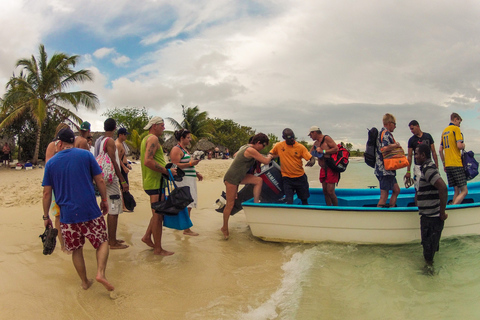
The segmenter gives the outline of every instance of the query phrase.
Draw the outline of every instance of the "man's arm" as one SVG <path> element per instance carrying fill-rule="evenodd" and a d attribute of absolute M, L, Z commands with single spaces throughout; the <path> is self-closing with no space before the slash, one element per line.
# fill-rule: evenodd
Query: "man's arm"
<path fill-rule="evenodd" d="M 121 168 L 124 172 L 129 173 L 129 168 L 124 164 L 123 159 L 123 158 L 125 154 L 125 148 L 124 148 L 122 143 L 120 143 L 117 141 L 115 141 L 115 145 L 118 151 L 120 162 L 119 164 Z"/>
<path fill-rule="evenodd" d="M 102 175 L 101 173 L 99 174 L 94 176 L 93 178 L 98 189 L 101 197 L 101 200 L 100 207 L 102 211 L 103 215 L 105 215 L 108 213 L 109 209 L 105 183 Z"/>
<path fill-rule="evenodd" d="M 440 205 L 440 217 L 442 220 L 446 220 L 448 218 L 448 214 L 445 212 L 446 206 L 448 199 L 448 189 L 445 183 L 442 178 L 438 178 L 434 185 L 436 189 L 439 191 Z"/>
<path fill-rule="evenodd" d="M 50 218 L 49 213 L 50 208 L 52 199 L 52 187 L 50 186 L 44 186 L 43 195 L 43 210 L 44 222 L 44 226 L 47 227 L 48 225 L 52 225 L 52 222 Z"/>
<path fill-rule="evenodd" d="M 413 148 L 408 148 L 408 153 L 407 158 L 408 162 L 407 171 L 405 175 L 405 177 L 410 178 L 411 176 L 411 170 L 412 160 Z"/>
<path fill-rule="evenodd" d="M 159 149 L 160 145 L 160 144 L 158 139 L 159 138 L 153 135 L 147 139 L 146 146 L 146 153 L 144 159 L 144 165 L 148 168 L 154 171 L 159 172 L 163 174 L 168 174 L 168 173 L 167 169 L 154 160 L 154 156 L 157 150 Z M 172 174 L 176 176 L 176 169 L 172 168 L 171 167 Z"/>
<path fill-rule="evenodd" d="M 107 140 L 107 144 L 106 146 L 107 152 L 111 160 L 115 170 L 116 175 L 118 178 L 121 184 L 122 190 L 125 192 L 129 190 L 129 187 L 122 175 L 120 169 L 120 168 L 116 160 L 115 154 L 116 152 L 116 147 L 114 142 L 112 138 Z"/>
<path fill-rule="evenodd" d="M 437 168 L 439 168 L 438 165 L 438 159 L 435 148 L 435 146 L 433 143 L 429 146 L 431 147 L 431 151 L 434 162 Z"/>

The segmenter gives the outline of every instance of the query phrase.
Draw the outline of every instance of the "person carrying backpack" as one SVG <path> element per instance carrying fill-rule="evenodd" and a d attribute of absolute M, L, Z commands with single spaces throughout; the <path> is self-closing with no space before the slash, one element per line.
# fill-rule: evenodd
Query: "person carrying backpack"
<path fill-rule="evenodd" d="M 322 132 L 318 126 L 312 126 L 310 129 L 309 136 L 315 141 L 311 151 L 312 155 L 318 158 L 318 162 L 321 168 L 319 178 L 322 185 L 324 195 L 327 206 L 338 206 L 338 200 L 335 193 L 335 187 L 338 183 L 340 178 L 340 173 L 331 169 L 327 164 L 327 159 L 338 152 L 338 147 L 334 140 L 330 136 L 322 134 Z"/>

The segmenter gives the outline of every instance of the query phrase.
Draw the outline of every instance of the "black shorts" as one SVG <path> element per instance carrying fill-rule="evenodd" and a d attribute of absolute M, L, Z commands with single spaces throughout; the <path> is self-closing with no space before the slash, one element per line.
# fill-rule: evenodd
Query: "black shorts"
<path fill-rule="evenodd" d="M 282 177 L 286 200 L 288 204 L 293 204 L 293 197 L 296 192 L 298 198 L 303 201 L 302 203 L 306 202 L 310 196 L 309 189 L 309 185 L 308 180 L 306 175 L 305 175 L 296 178 Z"/>
<path fill-rule="evenodd" d="M 161 194 L 161 189 L 153 189 L 151 190 L 144 190 L 147 194 L 147 195 L 151 196 L 152 195 L 157 195 Z"/>
<path fill-rule="evenodd" d="M 433 261 L 433 258 L 436 252 L 439 251 L 439 243 L 444 226 L 444 221 L 437 217 L 431 217 L 421 216 L 420 222 L 421 226 L 421 237 L 423 249 L 423 254 L 426 261 Z"/>
<path fill-rule="evenodd" d="M 397 181 L 395 176 L 391 175 L 388 175 L 384 176 L 377 176 L 377 178 L 379 181 L 380 186 L 380 190 L 390 191 L 391 189 L 393 192 L 394 185 L 397 184 Z"/>

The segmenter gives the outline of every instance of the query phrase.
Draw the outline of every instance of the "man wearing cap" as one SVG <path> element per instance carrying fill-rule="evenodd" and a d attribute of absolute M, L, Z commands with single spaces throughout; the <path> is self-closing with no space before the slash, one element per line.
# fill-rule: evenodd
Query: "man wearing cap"
<path fill-rule="evenodd" d="M 150 197 L 150 203 L 158 202 L 162 196 L 162 174 L 167 174 L 166 163 L 162 147 L 158 139 L 162 134 L 165 129 L 164 121 L 161 117 L 154 116 L 143 129 L 148 130 L 149 134 L 142 140 L 141 147 L 141 167 L 142 171 L 143 187 L 145 191 Z M 163 249 L 161 243 L 163 219 L 163 215 L 155 213 L 152 208 L 152 217 L 145 234 L 142 238 L 142 241 L 154 249 L 154 254 L 158 255 L 167 256 L 175 253 Z M 173 175 L 176 175 L 176 169 L 170 169 Z"/>
<path fill-rule="evenodd" d="M 121 186 L 122 191 L 129 191 L 129 185 L 122 175 L 119 164 L 120 162 L 118 152 L 113 138 L 116 127 L 116 121 L 111 118 L 105 119 L 104 126 L 105 134 L 101 144 L 101 146 L 106 152 L 110 158 L 114 167 L 116 174 L 113 179 L 113 183 L 106 185 L 107 189 L 107 194 L 109 205 L 109 213 L 107 218 L 109 243 L 111 249 L 123 249 L 128 248 L 128 245 L 124 244 L 122 240 L 117 239 L 116 235 L 118 223 L 118 215 L 123 212 L 123 206 L 121 198 L 120 187 Z"/>
<path fill-rule="evenodd" d="M 335 187 L 338 183 L 340 178 L 340 173 L 334 171 L 327 165 L 326 160 L 332 156 L 330 155 L 338 152 L 338 147 L 334 140 L 330 136 L 322 134 L 322 132 L 318 126 L 312 126 L 309 132 L 309 136 L 315 141 L 312 147 L 311 152 L 314 156 L 318 158 L 318 162 L 321 168 L 319 177 L 322 187 L 327 207 L 328 206 L 338 206 L 338 200 L 335 193 Z"/>
<path fill-rule="evenodd" d="M 307 205 L 309 196 L 310 196 L 308 179 L 303 168 L 303 164 L 302 159 L 309 161 L 306 165 L 309 166 L 313 166 L 315 159 L 308 151 L 306 147 L 295 141 L 295 137 L 294 132 L 289 128 L 283 129 L 282 137 L 286 140 L 276 144 L 270 152 L 275 157 L 279 157 L 280 159 L 281 171 L 285 195 L 287 204 L 293 204 L 293 197 L 296 192 L 303 205 Z"/>
<path fill-rule="evenodd" d="M 103 215 L 108 213 L 108 207 L 106 189 L 101 170 L 92 154 L 87 151 L 73 147 L 75 137 L 72 129 L 66 128 L 59 131 L 55 143 L 56 154 L 46 163 L 42 185 L 44 189 L 43 194 L 43 218 L 45 227 L 53 225 L 49 215 L 50 206 L 52 199 L 52 191 L 55 191 L 56 201 L 61 211 L 60 223 L 66 251 L 72 252 L 72 260 L 75 268 L 82 282 L 81 285 L 84 290 L 88 289 L 93 283 L 87 276 L 85 262 L 83 256 L 83 246 L 87 237 L 96 250 L 97 264 L 96 280 L 105 286 L 108 291 L 114 290 L 113 285 L 108 282 L 105 276 L 105 272 L 109 251 L 105 221 Z M 102 200 L 99 208 L 96 199 L 92 178 L 98 187 Z"/>
<path fill-rule="evenodd" d="M 91 126 L 89 122 L 85 121 L 80 125 L 80 129 L 79 136 L 77 136 L 74 143 L 74 147 L 77 148 L 81 148 L 86 150 L 90 150 L 87 139 L 90 133 L 90 128 Z"/>
<path fill-rule="evenodd" d="M 120 128 L 117 132 L 117 138 L 115 141 L 115 145 L 117 149 L 119 157 L 119 163 L 121 171 L 121 173 L 128 185 L 129 183 L 128 178 L 128 174 L 131 167 L 128 163 L 128 160 L 126 156 L 126 152 L 125 148 L 124 143 L 127 139 L 127 135 L 129 134 L 125 128 Z M 129 211 L 125 206 L 123 202 L 123 211 Z"/>

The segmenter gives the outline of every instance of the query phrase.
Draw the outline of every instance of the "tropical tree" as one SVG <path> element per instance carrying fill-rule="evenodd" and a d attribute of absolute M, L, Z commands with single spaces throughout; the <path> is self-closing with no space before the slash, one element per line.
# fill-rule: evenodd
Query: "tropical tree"
<path fill-rule="evenodd" d="M 117 124 L 117 128 L 123 127 L 127 129 L 127 131 L 131 133 L 135 130 L 140 134 L 141 134 L 146 130 L 142 129 L 148 124 L 150 118 L 147 111 L 145 107 L 141 108 L 135 107 L 127 107 L 123 108 L 115 108 L 112 110 L 109 109 L 101 115 L 111 118 L 115 119 Z"/>
<path fill-rule="evenodd" d="M 132 129 L 129 139 L 125 141 L 127 144 L 131 149 L 133 155 L 135 155 L 135 158 L 138 160 L 140 156 L 141 143 L 144 137 L 148 135 L 148 131 L 145 131 L 140 135 L 136 129 Z"/>
<path fill-rule="evenodd" d="M 3 99 L 2 112 L 4 119 L 0 124 L 0 130 L 10 125 L 26 114 L 32 119 L 36 127 L 36 136 L 35 149 L 32 162 L 37 165 L 38 159 L 42 128 L 48 115 L 53 113 L 72 123 L 79 123 L 83 121 L 67 107 L 71 106 L 78 110 L 78 106 L 82 105 L 89 109 L 94 110 L 99 102 L 97 96 L 89 91 L 66 92 L 65 90 L 72 85 L 93 79 L 91 72 L 83 69 L 78 71 L 73 70 L 79 59 L 78 55 L 70 56 L 64 53 L 55 53 L 49 60 L 43 43 L 39 47 L 39 54 L 38 59 L 33 56 L 29 59 L 21 59 L 17 61 L 16 66 L 21 68 L 19 76 L 13 75 L 6 85 L 6 92 Z"/>
<path fill-rule="evenodd" d="M 210 119 L 211 127 L 215 128 L 213 132 L 214 132 L 213 137 L 209 140 L 216 145 L 220 145 L 224 146 L 228 148 L 231 154 L 235 153 L 240 147 L 248 142 L 250 137 L 255 136 L 255 131 L 250 127 L 246 126 L 242 126 L 232 120 L 228 119 L 220 119 L 216 118 L 214 119 Z"/>
<path fill-rule="evenodd" d="M 213 129 L 209 120 L 207 111 L 201 112 L 198 106 L 192 107 L 194 108 L 182 106 L 182 113 L 183 119 L 180 123 L 172 118 L 167 118 L 175 129 L 175 130 L 179 130 L 183 128 L 188 129 L 191 133 L 192 139 L 191 148 L 197 143 L 199 139 L 204 138 L 211 138 Z M 166 133 L 173 133 L 170 131 L 166 131 Z"/>

